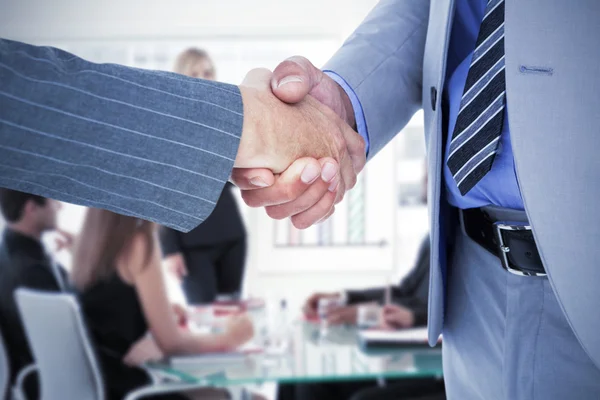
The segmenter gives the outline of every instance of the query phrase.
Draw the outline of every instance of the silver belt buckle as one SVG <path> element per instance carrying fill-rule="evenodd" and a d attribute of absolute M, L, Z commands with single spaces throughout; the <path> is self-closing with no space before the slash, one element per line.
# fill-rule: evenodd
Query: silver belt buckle
<path fill-rule="evenodd" d="M 530 231 L 532 230 L 531 226 L 521 224 L 517 222 L 499 221 L 494 223 L 499 249 L 499 255 L 503 268 L 514 275 L 523 276 L 530 276 L 543 277 L 548 275 L 546 273 L 524 272 L 510 267 L 508 256 L 510 249 L 505 243 L 502 235 L 503 231 Z"/>

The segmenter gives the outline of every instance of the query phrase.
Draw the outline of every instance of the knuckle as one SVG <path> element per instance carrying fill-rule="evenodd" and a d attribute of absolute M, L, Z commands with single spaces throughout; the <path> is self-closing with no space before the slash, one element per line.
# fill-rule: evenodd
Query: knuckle
<path fill-rule="evenodd" d="M 293 200 L 297 197 L 297 194 L 294 186 L 292 185 L 284 185 L 286 186 L 281 187 L 280 194 L 280 199 L 284 202 L 289 202 Z"/>
<path fill-rule="evenodd" d="M 340 135 L 334 135 L 333 137 L 333 141 L 335 148 L 339 155 L 346 155 L 346 143 L 342 136 Z"/>
<path fill-rule="evenodd" d="M 364 141 L 361 137 L 358 141 L 359 142 L 358 146 L 358 150 L 359 150 L 361 155 L 366 153 L 366 146 L 365 139 Z"/>
<path fill-rule="evenodd" d="M 356 174 L 352 174 L 350 177 L 350 184 L 346 186 L 351 189 L 352 188 L 356 185 L 357 181 L 357 177 Z"/>
<path fill-rule="evenodd" d="M 309 219 L 304 216 L 299 216 L 295 218 L 292 218 L 292 224 L 293 224 L 295 228 L 302 230 L 307 228 L 311 226 L 312 224 Z"/>
<path fill-rule="evenodd" d="M 258 198 L 252 193 L 244 191 L 242 191 L 242 198 L 245 203 L 250 207 L 260 207 L 260 202 Z"/>
<path fill-rule="evenodd" d="M 287 217 L 288 216 L 285 212 L 281 207 L 265 207 L 265 210 L 268 216 L 273 219 L 277 220 L 281 220 Z"/>

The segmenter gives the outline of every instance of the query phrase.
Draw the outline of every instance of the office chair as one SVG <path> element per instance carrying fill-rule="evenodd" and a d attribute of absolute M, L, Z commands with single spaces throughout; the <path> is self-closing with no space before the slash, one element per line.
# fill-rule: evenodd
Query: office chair
<path fill-rule="evenodd" d="M 36 361 L 40 377 L 40 400 L 64 399 L 69 398 L 84 400 L 104 400 L 104 388 L 99 366 L 88 336 L 80 311 L 78 304 L 73 295 L 43 292 L 20 288 L 15 291 L 15 297 L 23 322 L 32 352 Z"/>
<path fill-rule="evenodd" d="M 8 360 L 8 356 L 3 338 L 0 333 L 0 399 L 7 399 L 8 390 L 10 385 L 10 365 Z"/>
<path fill-rule="evenodd" d="M 36 363 L 41 383 L 40 400 L 70 399 L 85 400 L 104 400 L 105 392 L 101 372 L 96 354 L 93 348 L 76 298 L 72 294 L 44 292 L 21 288 L 15 291 L 15 297 Z M 133 400 L 152 395 L 172 393 L 198 388 L 199 384 L 175 380 L 162 381 L 147 368 L 143 368 L 150 378 L 150 383 L 129 393 L 125 399 Z"/>

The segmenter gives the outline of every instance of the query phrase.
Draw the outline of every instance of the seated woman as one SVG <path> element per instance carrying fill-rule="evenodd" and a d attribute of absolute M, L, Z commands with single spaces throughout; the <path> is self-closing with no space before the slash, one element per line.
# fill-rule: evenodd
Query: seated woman
<path fill-rule="evenodd" d="M 74 253 L 72 277 L 75 288 L 79 291 L 81 304 L 88 326 L 97 346 L 109 399 L 122 399 L 126 393 L 149 382 L 147 376 L 139 369 L 125 364 L 138 363 L 154 357 L 224 351 L 234 349 L 252 337 L 253 329 L 250 320 L 244 315 L 233 317 L 222 334 L 195 334 L 179 326 L 176 316 L 168 298 L 165 280 L 161 266 L 161 255 L 155 225 L 149 222 L 99 209 L 88 209 Z M 186 393 L 184 398 L 228 398 L 216 390 L 209 393 L 205 391 Z"/>

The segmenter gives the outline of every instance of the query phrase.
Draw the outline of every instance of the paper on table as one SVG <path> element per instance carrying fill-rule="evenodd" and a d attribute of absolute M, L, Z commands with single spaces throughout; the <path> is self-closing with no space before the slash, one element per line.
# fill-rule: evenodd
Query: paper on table
<path fill-rule="evenodd" d="M 412 343 L 417 343 L 422 344 L 427 343 L 428 339 L 427 327 L 420 328 L 396 330 L 392 331 L 384 330 L 366 330 L 359 333 L 360 340 L 364 342 L 374 342 L 405 343 L 409 344 Z"/>
<path fill-rule="evenodd" d="M 219 352 L 189 355 L 170 357 L 170 364 L 174 367 L 194 364 L 195 365 L 207 365 L 220 364 L 237 363 L 243 361 L 248 355 L 262 352 L 263 349 L 249 343 L 240 347 L 236 350 L 228 352 Z"/>

